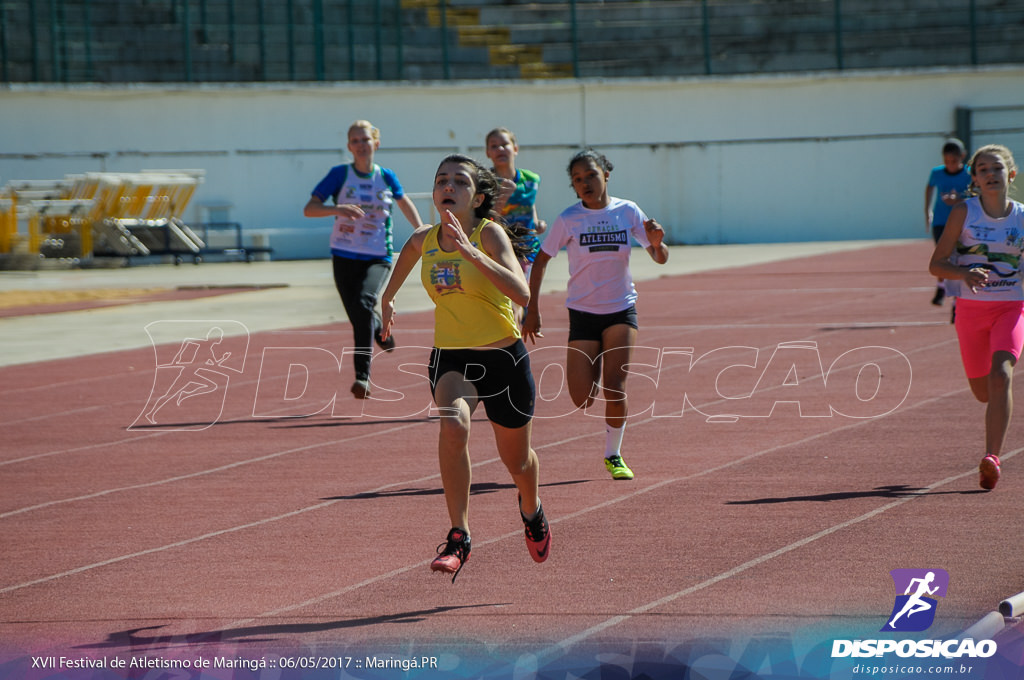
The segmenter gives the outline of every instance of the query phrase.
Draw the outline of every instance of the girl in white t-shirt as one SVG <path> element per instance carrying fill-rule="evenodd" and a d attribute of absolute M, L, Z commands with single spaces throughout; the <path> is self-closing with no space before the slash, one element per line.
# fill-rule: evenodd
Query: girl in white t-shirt
<path fill-rule="evenodd" d="M 608 185 L 612 164 L 603 154 L 587 149 L 576 154 L 569 163 L 568 172 L 580 202 L 566 209 L 554 222 L 535 260 L 530 278 L 531 300 L 523 325 L 524 335 L 535 342 L 542 334 L 539 294 L 548 261 L 563 247 L 567 248 L 570 275 L 566 305 L 569 312 L 569 332 L 566 371 L 570 395 L 577 408 L 588 408 L 598 396 L 598 383 L 604 391 L 606 432 L 605 466 L 614 479 L 633 479 L 633 473 L 622 459 L 621 447 L 628 410 L 625 367 L 630 361 L 638 330 L 635 304 L 637 296 L 630 272 L 631 237 L 644 247 L 655 262 L 663 265 L 669 258 L 663 228 L 631 201 L 608 196 Z"/>
<path fill-rule="evenodd" d="M 1000 456 L 1012 412 L 1012 379 L 1014 367 L 1024 346 L 1024 285 L 1021 258 L 1024 253 L 1024 205 L 1008 198 L 1009 188 L 1017 169 L 1011 152 L 1003 145 L 987 145 L 976 151 L 969 164 L 975 196 L 954 206 L 930 262 L 929 272 L 944 279 L 960 281 L 955 322 L 962 360 L 971 390 L 977 400 L 986 404 L 985 425 L 985 454 L 979 466 L 979 483 L 983 489 L 993 489 L 1001 476 Z"/>

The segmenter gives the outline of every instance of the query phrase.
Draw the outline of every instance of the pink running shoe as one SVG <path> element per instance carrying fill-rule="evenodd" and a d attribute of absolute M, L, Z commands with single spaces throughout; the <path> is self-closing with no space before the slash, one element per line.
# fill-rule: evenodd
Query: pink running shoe
<path fill-rule="evenodd" d="M 1001 474 L 999 458 L 993 454 L 989 454 L 983 458 L 979 466 L 979 481 L 981 488 L 988 490 L 994 489 L 1000 478 Z"/>
<path fill-rule="evenodd" d="M 527 519 L 520 507 L 520 512 L 524 527 L 527 546 L 532 559 L 536 562 L 544 562 L 549 554 L 551 539 L 551 532 L 542 507 L 538 505 L 537 513 L 533 519 Z M 521 497 L 519 501 L 521 506 Z"/>
<path fill-rule="evenodd" d="M 469 535 L 463 530 L 459 528 L 452 528 L 449 532 L 445 543 L 440 544 L 437 549 L 438 555 L 432 562 L 430 566 L 432 571 L 437 571 L 453 574 L 452 579 L 453 583 L 461 569 L 470 557 L 471 543 Z"/>

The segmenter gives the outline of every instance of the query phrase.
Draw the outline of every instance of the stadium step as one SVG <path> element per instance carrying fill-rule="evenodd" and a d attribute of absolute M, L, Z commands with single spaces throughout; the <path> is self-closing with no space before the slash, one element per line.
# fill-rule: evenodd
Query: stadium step
<path fill-rule="evenodd" d="M 445 13 L 446 24 L 454 28 L 458 36 L 458 46 L 468 48 L 480 47 L 488 49 L 488 60 L 491 66 L 517 66 L 522 78 L 547 78 L 570 77 L 574 74 L 570 63 L 545 63 L 543 46 L 538 44 L 525 44 L 514 42 L 511 37 L 511 29 L 507 26 L 481 22 L 481 7 L 449 7 Z M 429 26 L 436 27 L 441 26 L 441 14 L 436 0 L 401 0 L 402 9 L 425 9 Z"/>

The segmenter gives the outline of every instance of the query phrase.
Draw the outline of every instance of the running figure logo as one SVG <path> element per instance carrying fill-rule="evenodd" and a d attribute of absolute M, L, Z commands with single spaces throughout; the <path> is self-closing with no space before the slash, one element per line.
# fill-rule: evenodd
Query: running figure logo
<path fill-rule="evenodd" d="M 892 612 L 887 623 L 881 630 L 906 632 L 923 631 L 931 626 L 935 617 L 937 601 L 934 597 L 945 597 L 950 575 L 943 569 L 895 569 L 890 572 L 893 579 L 897 594 Z"/>
<path fill-rule="evenodd" d="M 146 326 L 156 354 L 156 369 L 152 388 L 146 404 L 129 429 L 202 430 L 214 425 L 221 418 L 231 375 L 242 375 L 249 339 L 248 328 L 236 321 L 157 321 Z"/>

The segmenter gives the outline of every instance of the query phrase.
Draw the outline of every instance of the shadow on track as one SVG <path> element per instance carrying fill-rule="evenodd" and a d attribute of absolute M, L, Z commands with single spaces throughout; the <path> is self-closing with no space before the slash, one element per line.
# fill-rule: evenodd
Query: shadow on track
<path fill-rule="evenodd" d="M 453 611 L 478 608 L 503 606 L 511 603 L 484 604 L 439 606 L 427 609 L 314 623 L 277 624 L 257 625 L 179 635 L 166 635 L 144 634 L 144 631 L 156 631 L 165 626 L 160 625 L 136 628 L 112 633 L 102 642 L 76 646 L 80 649 L 137 648 L 151 650 L 162 646 L 169 647 L 181 645 L 214 644 L 244 638 L 246 642 L 270 642 L 278 635 L 306 634 L 316 632 L 357 628 L 385 624 L 420 622 L 430 617 Z"/>
<path fill-rule="evenodd" d="M 388 498 L 443 495 L 444 491 L 441 487 L 424 488 L 408 488 L 384 491 L 365 492 L 346 496 L 337 496 L 319 499 L 325 501 L 332 500 L 360 500 Z M 486 482 L 482 483 L 471 483 L 470 495 L 482 495 L 516 488 L 513 483 L 505 483 Z M 582 484 L 587 483 L 592 480 L 569 480 L 559 482 L 543 483 L 539 484 L 541 488 Z"/>
<path fill-rule="evenodd" d="M 913 487 L 906 485 L 891 485 L 877 487 L 868 491 L 835 492 L 815 495 L 781 497 L 731 501 L 727 501 L 725 505 L 749 505 L 800 502 L 829 502 L 865 498 L 897 499 L 909 496 L 927 496 L 955 494 L 960 495 L 969 495 L 987 492 L 981 489 L 958 491 L 941 491 L 925 492 L 923 487 Z"/>

